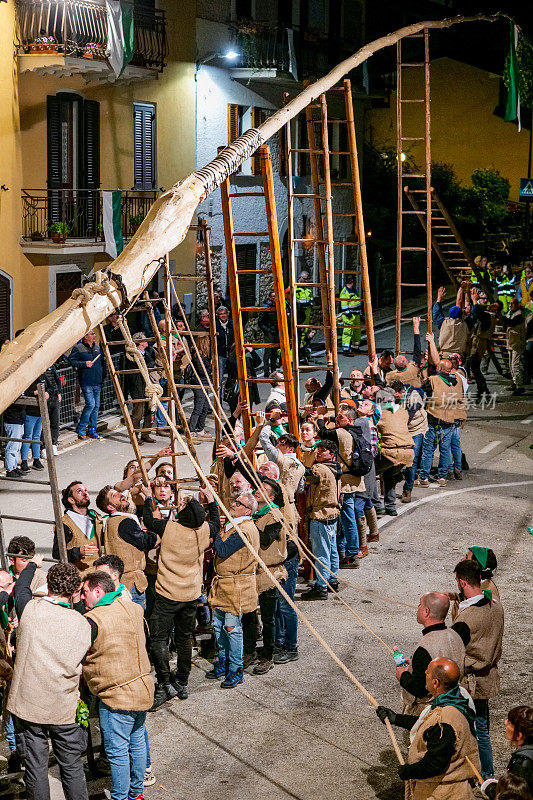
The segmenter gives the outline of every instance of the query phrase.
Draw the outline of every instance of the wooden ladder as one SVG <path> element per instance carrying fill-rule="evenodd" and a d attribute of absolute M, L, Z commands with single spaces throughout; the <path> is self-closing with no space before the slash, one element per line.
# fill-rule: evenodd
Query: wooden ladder
<path fill-rule="evenodd" d="M 406 37 L 397 43 L 397 241 L 396 268 L 396 328 L 395 347 L 396 353 L 400 353 L 401 341 L 401 324 L 408 318 L 402 317 L 402 303 L 405 291 L 417 288 L 426 290 L 427 296 L 427 330 L 432 332 L 432 213 L 431 176 L 431 142 L 429 30 Z M 408 142 L 421 142 L 424 146 L 424 170 L 419 172 L 407 172 L 403 167 L 404 145 Z M 409 130 L 407 136 L 404 127 L 404 108 L 406 104 L 424 104 L 424 121 L 423 130 Z M 403 77 L 405 70 L 423 72 L 424 92 L 423 97 L 405 97 Z M 416 245 L 406 242 L 404 219 L 407 215 L 416 215 L 422 223 L 425 231 L 425 239 Z M 416 60 L 403 60 L 404 44 L 417 39 L 423 40 L 423 54 Z M 412 196 L 423 197 L 425 202 L 417 208 L 406 208 L 405 198 L 408 193 Z M 422 270 L 420 262 L 421 256 L 425 263 L 425 281 L 415 281 L 409 276 L 419 274 Z"/>
<path fill-rule="evenodd" d="M 293 137 L 290 122 L 285 127 L 285 149 L 287 171 L 288 215 L 288 245 L 293 356 L 296 400 L 300 405 L 300 375 L 305 372 L 332 369 L 334 382 L 334 402 L 337 410 L 339 397 L 337 330 L 361 326 L 337 323 L 336 303 L 340 301 L 338 292 L 342 286 L 344 275 L 361 275 L 361 287 L 368 349 L 359 351 L 373 359 L 375 352 L 374 332 L 364 223 L 351 82 L 346 78 L 342 85 L 334 87 L 326 94 L 322 94 L 317 102 L 306 106 L 307 147 L 292 147 Z M 301 329 L 323 329 L 325 336 L 326 364 L 301 365 L 298 352 Z M 323 319 L 322 326 L 298 323 L 296 295 L 300 285 L 319 290 Z M 313 199 L 315 230 L 314 239 L 294 237 L 294 199 Z M 300 283 L 296 271 L 296 249 L 311 243 L 316 247 L 319 279 L 316 283 Z M 294 192 L 293 156 L 309 156 L 312 192 Z M 332 181 L 331 156 L 349 157 L 350 171 L 349 179 Z M 328 94 L 342 91 L 344 104 L 344 118 L 333 118 L 328 116 Z M 351 191 L 351 210 L 334 211 L 334 200 L 338 194 L 338 187 L 349 187 Z M 354 237 L 343 241 L 335 233 L 335 222 L 346 217 L 352 218 Z M 345 125 L 347 150 L 335 150 L 330 147 L 330 128 L 335 139 L 340 140 L 339 129 Z M 351 253 L 354 266 L 346 269 L 337 267 L 340 249 L 355 248 Z"/>
<path fill-rule="evenodd" d="M 232 192 L 229 178 L 221 184 L 221 194 L 228 275 L 235 340 L 236 359 L 240 397 L 249 405 L 249 384 L 253 382 L 258 383 L 271 383 L 267 375 L 261 378 L 248 376 L 246 363 L 246 349 L 280 348 L 283 376 L 286 393 L 289 431 L 297 437 L 299 432 L 297 407 L 293 390 L 293 377 L 289 336 L 288 317 L 286 307 L 281 254 L 277 221 L 272 166 L 269 145 L 262 145 L 259 149 L 259 154 L 263 186 L 263 192 Z M 279 338 L 279 342 L 245 342 L 244 336 L 243 313 L 252 314 L 262 312 L 263 306 L 242 306 L 240 296 L 239 275 L 262 275 L 269 274 L 263 269 L 242 270 L 238 268 L 235 243 L 236 237 L 263 237 L 268 234 Z M 249 197 L 250 195 L 263 197 L 265 202 L 267 231 L 263 232 L 254 231 L 250 232 L 235 231 L 232 200 Z M 246 440 L 251 436 L 252 424 L 250 412 L 246 409 L 243 413 L 243 424 Z"/>

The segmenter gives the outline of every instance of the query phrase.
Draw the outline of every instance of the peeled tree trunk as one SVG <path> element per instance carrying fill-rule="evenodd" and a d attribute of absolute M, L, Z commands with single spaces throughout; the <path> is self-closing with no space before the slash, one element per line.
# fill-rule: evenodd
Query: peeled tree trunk
<path fill-rule="evenodd" d="M 443 29 L 459 23 L 498 20 L 502 15 L 461 16 L 435 21 L 430 20 L 407 26 L 367 44 L 321 79 L 308 87 L 256 129 L 250 129 L 225 149 L 211 162 L 168 190 L 157 199 L 137 232 L 124 250 L 105 272 L 98 273 L 94 282 L 74 291 L 72 296 L 55 311 L 31 325 L 16 339 L 3 348 L 0 354 L 0 413 L 24 391 L 31 383 L 90 330 L 121 306 L 124 299 L 120 283 L 130 301 L 143 291 L 159 267 L 161 259 L 183 241 L 198 205 L 244 162 L 262 144 L 321 95 L 376 52 L 424 29 Z"/>

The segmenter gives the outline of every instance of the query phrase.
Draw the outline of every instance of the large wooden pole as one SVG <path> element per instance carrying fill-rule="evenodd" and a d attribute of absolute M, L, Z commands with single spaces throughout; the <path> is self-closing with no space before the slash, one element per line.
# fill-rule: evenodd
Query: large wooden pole
<path fill-rule="evenodd" d="M 29 326 L 19 337 L 4 348 L 0 355 L 0 413 L 10 404 L 60 356 L 120 306 L 124 298 L 120 284 L 130 299 L 139 295 L 147 286 L 160 265 L 159 259 L 178 246 L 184 239 L 197 206 L 222 183 L 267 140 L 316 99 L 375 53 L 398 42 L 405 37 L 422 31 L 426 28 L 443 29 L 459 23 L 498 20 L 502 14 L 459 16 L 442 20 L 430 20 L 407 26 L 369 43 L 338 65 L 327 75 L 305 89 L 295 98 L 269 118 L 259 128 L 249 130 L 227 147 L 209 164 L 193 173 L 157 198 L 140 227 L 125 249 L 109 267 L 111 284 L 95 293 L 94 288 L 75 291 L 72 297 L 52 313 Z"/>

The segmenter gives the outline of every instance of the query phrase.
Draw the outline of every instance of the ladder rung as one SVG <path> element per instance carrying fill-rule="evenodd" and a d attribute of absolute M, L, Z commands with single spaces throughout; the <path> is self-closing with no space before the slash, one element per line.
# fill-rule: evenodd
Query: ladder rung
<path fill-rule="evenodd" d="M 417 193 L 421 193 L 426 194 L 426 189 L 412 189 L 409 187 L 405 187 L 408 191 L 408 192 L 412 194 Z"/>
<path fill-rule="evenodd" d="M 294 327 L 304 329 L 308 329 L 321 330 L 326 328 L 328 329 L 332 326 L 326 324 L 320 325 L 314 325 L 298 324 Z"/>
<path fill-rule="evenodd" d="M 133 403 L 131 404 L 140 403 L 145 403 L 149 401 L 149 398 L 139 398 L 133 399 L 129 398 L 131 399 L 125 400 L 125 404 L 126 404 Z M 158 399 L 162 401 L 168 401 L 172 399 L 174 399 L 170 397 L 159 397 Z"/>
<path fill-rule="evenodd" d="M 140 370 L 138 369 L 125 369 L 121 370 L 115 370 L 115 374 L 119 375 L 124 374 L 140 374 Z"/>
<path fill-rule="evenodd" d="M 402 67 L 421 67 L 425 66 L 425 62 L 402 62 L 397 66 Z"/>
<path fill-rule="evenodd" d="M 335 274 L 338 275 L 347 274 L 352 275 L 356 275 L 361 273 L 360 269 L 357 269 L 353 268 L 355 269 L 341 270 L 335 270 Z"/>
<path fill-rule="evenodd" d="M 313 283 L 307 282 L 303 283 L 297 282 L 293 284 L 296 287 L 302 286 L 311 287 L 326 287 L 329 285 L 325 283 Z"/>
<path fill-rule="evenodd" d="M 267 274 L 269 273 L 265 270 L 236 270 L 236 274 L 239 275 L 246 275 L 263 274 Z"/>
<path fill-rule="evenodd" d="M 273 379 L 266 377 L 258 377 L 254 378 L 248 377 L 247 376 L 246 381 L 252 383 L 271 383 Z"/>
<path fill-rule="evenodd" d="M 426 248 L 424 247 L 401 247 L 401 250 L 407 252 L 426 252 Z"/>
<path fill-rule="evenodd" d="M 277 348 L 281 347 L 279 343 L 266 343 L 244 343 L 243 347 L 246 348 L 248 347 L 256 349 L 266 349 Z"/>
<path fill-rule="evenodd" d="M 292 192 L 291 197 L 296 198 L 309 198 L 322 199 L 322 200 L 326 199 L 323 195 L 311 193 L 293 193 Z"/>
<path fill-rule="evenodd" d="M 425 137 L 419 137 L 404 136 L 400 137 L 402 141 L 425 141 Z M 406 176 L 410 173 L 404 173 L 405 177 Z"/>
<path fill-rule="evenodd" d="M 300 243 L 313 244 L 317 243 L 324 244 L 329 243 L 325 240 L 314 239 L 304 238 L 294 238 L 292 241 L 295 243 Z"/>
<path fill-rule="evenodd" d="M 332 216 L 351 217 L 357 216 L 358 215 L 354 212 L 350 212 L 346 213 L 342 212 L 332 212 Z M 327 214 L 327 212 L 325 211 L 321 211 L 322 216 Z"/>
<path fill-rule="evenodd" d="M 107 340 L 107 338 L 103 346 L 107 346 L 111 348 L 112 348 L 117 345 L 124 345 L 128 343 L 126 340 Z M 142 340 L 145 341 L 155 341 L 155 337 L 146 337 Z M 158 301 L 160 302 L 160 298 Z"/>
<path fill-rule="evenodd" d="M 401 283 L 400 286 L 403 287 L 426 287 L 426 284 L 424 283 L 413 283 L 415 284 L 407 283 Z"/>
<path fill-rule="evenodd" d="M 262 192 L 234 192 L 229 194 L 229 197 L 237 197 L 235 198 L 242 197 L 264 197 L 264 193 Z"/>
<path fill-rule="evenodd" d="M 234 232 L 233 234 L 234 238 L 236 236 L 268 236 L 268 231 L 266 232 Z"/>
<path fill-rule="evenodd" d="M 420 173 L 402 173 L 402 177 L 403 179 L 410 178 L 426 178 L 427 176 L 426 174 Z M 411 139 L 416 137 L 410 137 Z"/>
<path fill-rule="evenodd" d="M 332 155 L 349 155 L 352 153 L 349 151 L 337 151 L 331 150 L 328 152 Z"/>
<path fill-rule="evenodd" d="M 324 150 L 305 148 L 292 148 L 291 147 L 290 152 L 298 153 L 319 154 L 324 155 Z"/>
<path fill-rule="evenodd" d="M 401 214 L 425 215 L 424 216 L 428 213 L 426 211 L 418 210 L 402 210 Z"/>
<path fill-rule="evenodd" d="M 400 99 L 400 102 L 403 103 L 424 103 L 425 101 L 425 99 Z"/>
<path fill-rule="evenodd" d="M 337 124 L 346 123 L 349 121 L 346 119 L 334 119 L 328 118 L 328 123 Z"/>
<path fill-rule="evenodd" d="M 245 311 L 248 312 L 256 312 L 263 311 L 270 308 L 267 306 L 250 306 L 252 307 L 241 306 L 240 309 L 241 312 Z"/>

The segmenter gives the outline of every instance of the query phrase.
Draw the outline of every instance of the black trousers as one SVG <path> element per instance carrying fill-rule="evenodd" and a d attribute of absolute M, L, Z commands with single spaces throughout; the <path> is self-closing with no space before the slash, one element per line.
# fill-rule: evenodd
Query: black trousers
<path fill-rule="evenodd" d="M 50 424 L 52 441 L 54 445 L 57 445 L 59 436 L 60 407 L 60 403 L 56 395 L 48 400 L 48 409 Z M 41 432 L 41 441 L 44 445 L 44 436 Z"/>
<path fill-rule="evenodd" d="M 478 395 L 482 395 L 484 393 L 489 394 L 488 386 L 485 378 L 481 370 L 481 361 L 480 356 L 476 353 L 471 357 L 470 364 L 470 368 L 475 379 Z"/>
<path fill-rule="evenodd" d="M 276 587 L 274 586 L 262 592 L 259 596 L 259 604 L 263 629 L 263 646 L 261 652 L 261 658 L 271 660 L 273 656 L 273 652 L 275 639 L 275 619 L 279 595 Z"/>
<path fill-rule="evenodd" d="M 66 800 L 89 800 L 81 755 L 86 748 L 86 733 L 78 724 L 54 725 L 39 725 L 14 717 L 14 722 L 17 750 L 26 765 L 24 777 L 28 800 L 50 800 L 50 795 L 48 774 L 49 746 L 48 739 L 51 740 L 53 751 L 58 763 L 62 785 Z"/>
<path fill-rule="evenodd" d="M 277 369 L 278 359 L 278 348 L 265 348 L 263 361 L 264 367 L 264 374 L 266 378 L 273 372 Z M 278 341 L 275 338 L 274 341 Z"/>
<path fill-rule="evenodd" d="M 150 631 L 151 653 L 157 677 L 158 682 L 168 684 L 170 680 L 169 653 L 168 645 L 170 636 L 174 627 L 174 638 L 177 654 L 176 682 L 182 685 L 187 685 L 191 667 L 192 645 L 191 636 L 195 628 L 196 618 L 197 600 L 184 602 L 169 600 L 156 592 L 154 606 L 150 621 Z"/>
<path fill-rule="evenodd" d="M 242 615 L 241 622 L 243 633 L 243 651 L 244 655 L 250 655 L 255 653 L 258 635 L 258 628 L 257 611 L 255 610 L 251 612 L 247 612 Z"/>

